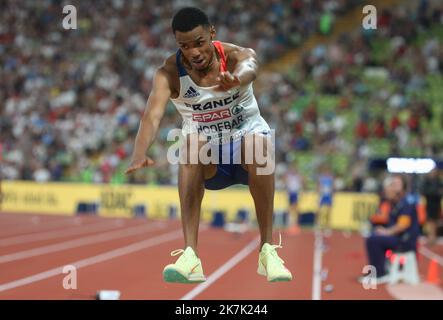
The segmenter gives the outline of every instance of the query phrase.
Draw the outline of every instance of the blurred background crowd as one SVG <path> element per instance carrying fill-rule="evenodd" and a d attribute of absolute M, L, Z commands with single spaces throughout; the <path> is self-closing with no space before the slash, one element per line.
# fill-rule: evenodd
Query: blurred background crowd
<path fill-rule="evenodd" d="M 181 126 L 181 119 L 171 104 L 168 108 L 157 141 L 150 151 L 157 163 L 157 170 L 145 170 L 132 176 L 122 174 L 128 165 L 141 114 L 152 85 L 152 75 L 164 59 L 175 52 L 176 45 L 169 25 L 174 12 L 183 5 L 194 5 L 206 10 L 217 31 L 217 39 L 256 49 L 263 71 L 257 82 L 255 93 L 263 116 L 276 131 L 277 187 L 284 187 L 283 174 L 293 164 L 303 176 L 308 190 L 314 190 L 317 169 L 326 163 L 335 177 L 335 190 L 359 191 L 375 191 L 379 189 L 377 173 L 369 170 L 369 159 L 392 156 L 443 157 L 443 89 L 443 3 L 436 1 L 404 1 L 409 4 L 378 11 L 378 25 L 376 30 L 364 30 L 359 23 L 352 32 L 347 31 L 332 39 L 337 20 L 357 7 L 361 10 L 362 0 L 285 0 L 245 1 L 200 0 L 190 1 L 70 1 L 77 8 L 78 30 L 64 30 L 61 26 L 63 1 L 5 1 L 0 2 L 0 142 L 3 161 L 1 168 L 1 178 L 42 181 L 65 181 L 103 183 L 176 184 L 177 168 L 167 162 L 167 132 Z M 295 49 L 300 53 L 299 63 L 285 68 L 285 72 L 273 71 L 265 66 L 282 60 Z M 309 39 L 316 35 L 331 40 L 302 50 Z"/>

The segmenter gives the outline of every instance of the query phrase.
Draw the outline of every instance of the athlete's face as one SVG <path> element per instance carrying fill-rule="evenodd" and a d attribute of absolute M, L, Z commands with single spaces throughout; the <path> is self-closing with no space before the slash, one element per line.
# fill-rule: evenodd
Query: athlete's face
<path fill-rule="evenodd" d="M 215 29 L 212 27 L 207 27 L 199 26 L 190 31 L 186 32 L 175 31 L 175 35 L 176 41 L 183 54 L 186 59 L 190 63 L 192 67 L 200 71 L 206 70 L 212 61 L 214 53 L 214 48 L 212 44 L 212 40 L 215 35 Z"/>

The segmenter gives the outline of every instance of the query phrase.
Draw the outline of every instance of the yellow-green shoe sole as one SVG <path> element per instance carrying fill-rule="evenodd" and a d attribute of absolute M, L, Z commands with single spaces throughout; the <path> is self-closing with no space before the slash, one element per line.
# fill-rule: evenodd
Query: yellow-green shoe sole
<path fill-rule="evenodd" d="M 201 279 L 195 280 L 190 280 L 179 272 L 175 270 L 171 269 L 167 269 L 163 271 L 163 278 L 165 282 L 178 283 L 192 284 L 197 283 L 201 283 L 205 281 L 206 280 Z"/>
<path fill-rule="evenodd" d="M 287 282 L 292 281 L 292 277 L 287 277 L 283 276 L 275 278 L 276 279 L 269 280 L 269 278 L 267 276 L 267 273 L 265 268 L 261 262 L 259 262 L 259 267 L 258 265 L 257 273 L 260 275 L 267 277 L 267 278 L 268 282 Z"/>
<path fill-rule="evenodd" d="M 268 281 L 271 282 L 287 282 L 292 281 L 292 278 L 286 277 L 278 277 L 276 278 Z"/>

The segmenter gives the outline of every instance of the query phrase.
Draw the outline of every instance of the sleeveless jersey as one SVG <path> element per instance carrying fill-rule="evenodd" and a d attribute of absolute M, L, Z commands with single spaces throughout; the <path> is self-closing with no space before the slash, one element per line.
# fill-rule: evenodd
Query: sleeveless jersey
<path fill-rule="evenodd" d="M 270 129 L 267 123 L 261 116 L 253 91 L 252 83 L 225 91 L 215 91 L 215 86 L 209 87 L 202 87 L 197 85 L 188 74 L 180 60 L 182 51 L 178 50 L 176 54 L 176 63 L 179 74 L 180 86 L 180 91 L 178 97 L 171 100 L 183 119 L 182 130 L 182 134 L 197 133 L 202 134 L 214 143 L 222 144 L 227 142 L 231 139 L 236 140 L 245 134 L 255 132 L 268 133 Z M 214 41 L 213 43 L 221 59 L 220 72 L 227 71 L 227 63 L 226 58 L 222 44 L 218 41 Z"/>
<path fill-rule="evenodd" d="M 301 191 L 302 185 L 301 178 L 296 174 L 292 173 L 288 173 L 286 177 L 286 182 L 288 191 L 290 192 L 297 193 Z"/>
<path fill-rule="evenodd" d="M 319 179 L 320 188 L 319 193 L 320 191 L 321 196 L 331 196 L 333 192 L 333 188 L 334 182 L 333 177 L 328 175 L 321 175 Z"/>

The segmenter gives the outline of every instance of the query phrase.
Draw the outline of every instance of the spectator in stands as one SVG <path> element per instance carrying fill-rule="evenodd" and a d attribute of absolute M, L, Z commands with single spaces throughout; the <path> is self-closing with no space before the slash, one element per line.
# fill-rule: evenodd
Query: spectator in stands
<path fill-rule="evenodd" d="M 411 113 L 407 123 L 410 131 L 411 132 L 415 134 L 419 134 L 420 132 L 420 116 L 418 112 L 414 110 Z"/>
<path fill-rule="evenodd" d="M 401 124 L 400 120 L 397 114 L 395 114 L 391 117 L 390 124 L 390 132 L 394 132 Z"/>
<path fill-rule="evenodd" d="M 374 127 L 374 136 L 377 138 L 381 139 L 386 137 L 385 125 L 385 121 L 383 116 L 379 116 L 375 122 Z"/>
<path fill-rule="evenodd" d="M 176 182 L 173 167 L 166 165 L 163 173 L 141 174 L 126 180 L 118 174 L 126 164 L 132 147 L 125 142 L 128 136 L 134 136 L 155 68 L 174 49 L 174 39 L 160 36 L 170 31 L 168 16 L 180 6 L 180 2 L 136 1 L 127 4 L 120 1 L 72 2 L 85 15 L 79 15 L 78 30 L 61 30 L 56 21 L 62 9 L 57 1 L 24 1 L 18 6 L 14 0 L 7 0 L 0 3 L 0 19 L 3 23 L 0 29 L 0 102 L 0 141 L 4 147 L 4 165 L 0 168 L 4 179 L 48 179 L 45 170 L 28 160 L 38 156 L 38 162 L 49 170 L 51 180 L 95 182 L 114 181 L 160 184 Z M 268 105 L 263 115 L 277 131 L 277 137 L 285 136 L 285 143 L 276 144 L 276 159 L 282 159 L 293 151 L 310 153 L 315 162 L 330 152 L 341 153 L 349 158 L 349 162 L 366 161 L 374 152 L 369 145 L 369 139 L 361 139 L 355 133 L 357 121 L 353 116 L 367 110 L 370 116 L 362 125 L 360 136 L 367 137 L 365 126 L 372 132 L 373 126 L 369 119 L 376 119 L 382 105 L 390 154 L 409 155 L 412 138 L 419 141 L 416 152 L 436 157 L 443 149 L 434 142 L 443 125 L 443 114 L 435 112 L 438 99 L 437 91 L 443 70 L 443 47 L 434 30 L 439 31 L 443 18 L 443 4 L 430 0 L 428 5 L 416 10 L 404 10 L 404 6 L 382 9 L 377 31 L 364 36 L 359 32 L 347 32 L 327 45 L 322 44 L 300 54 L 300 65 L 283 72 L 270 72 L 259 76 L 265 84 L 256 93 L 261 105 Z M 351 8 L 364 2 L 359 0 L 321 1 L 279 1 L 235 2 L 194 0 L 195 6 L 210 7 L 209 14 L 217 25 L 227 25 L 217 31 L 221 38 L 253 48 L 261 54 L 259 61 L 264 64 L 285 54 L 288 49 L 298 46 L 317 30 L 322 13 L 329 10 L 337 18 Z M 333 127 L 324 140 L 317 132 L 326 112 L 322 101 L 325 97 L 335 99 L 333 103 L 333 123 L 340 117 L 344 118 L 345 128 Z M 294 110 L 303 126 L 303 134 L 298 134 L 293 122 L 287 122 L 288 110 Z M 177 127 L 178 118 L 171 112 L 164 119 L 168 124 L 165 129 Z M 412 127 L 408 127 L 408 118 L 414 107 L 418 109 L 419 122 L 411 120 Z M 431 129 L 432 111 L 437 119 L 435 133 L 420 129 Z M 155 145 L 160 150 L 167 148 L 164 138 Z M 367 97 L 378 97 L 376 103 L 366 104 Z M 126 156 L 116 150 L 115 144 L 124 147 Z M 307 174 L 311 188 L 316 184 L 311 174 Z M 431 22 L 419 26 L 418 17 Z M 157 160 L 162 158 L 159 152 L 152 156 Z M 308 106 L 315 95 L 314 108 Z M 420 148 L 423 139 L 429 147 Z M 367 76 L 376 69 L 374 78 Z M 408 101 L 411 95 L 418 101 Z M 368 179 L 366 170 L 361 174 Z M 249 28 L 253 20 L 255 28 Z"/>
<path fill-rule="evenodd" d="M 369 128 L 367 122 L 362 119 L 357 123 L 356 130 L 356 135 L 360 140 L 364 140 L 368 139 L 369 135 Z"/>
<path fill-rule="evenodd" d="M 114 154 L 114 143 L 123 144 L 126 136 L 133 136 L 138 124 L 139 114 L 143 111 L 146 93 L 150 91 L 153 72 L 166 56 L 175 50 L 175 40 L 171 37 L 162 37 L 169 29 L 169 17 L 180 6 L 180 2 L 140 1 L 125 3 L 120 1 L 102 2 L 83 2 L 75 0 L 71 3 L 80 12 L 77 30 L 62 30 L 57 22 L 62 8 L 60 1 L 24 2 L 17 5 L 15 1 L 7 0 L 0 3 L 0 60 L 2 64 L 0 71 L 0 101 L 5 102 L 0 109 L 0 131 L 10 133 L 0 138 L 4 144 L 5 158 L 8 164 L 2 168 L 5 178 L 47 180 L 48 174 L 41 165 L 50 167 L 50 178 L 65 181 L 107 182 L 118 180 L 116 176 L 128 159 Z M 208 9 L 212 20 L 218 25 L 226 25 L 218 30 L 219 36 L 227 41 L 253 48 L 260 53 L 259 60 L 263 64 L 284 54 L 288 49 L 298 45 L 316 30 L 323 6 L 337 15 L 344 13 L 358 3 L 353 0 L 307 3 L 303 1 L 259 1 L 255 3 L 195 0 L 195 5 Z M 287 95 L 288 90 L 278 91 L 289 87 L 284 83 L 263 94 L 272 96 L 270 103 L 274 104 Z M 39 153 L 39 166 L 25 160 L 32 158 L 31 152 Z M 178 118 L 171 112 L 165 120 L 173 127 Z M 292 12 L 298 13 L 298 19 L 292 19 Z M 158 146 L 163 149 L 166 144 L 159 141 Z M 156 176 L 164 183 L 168 178 Z M 258 28 L 249 28 L 252 21 Z M 27 142 L 33 141 L 33 146 L 26 146 Z M 24 161 L 13 162 L 18 157 Z M 14 128 L 6 124 L 14 122 Z M 126 150 L 125 155 L 130 154 L 131 150 Z M 175 179 L 170 177 L 169 184 Z"/>

